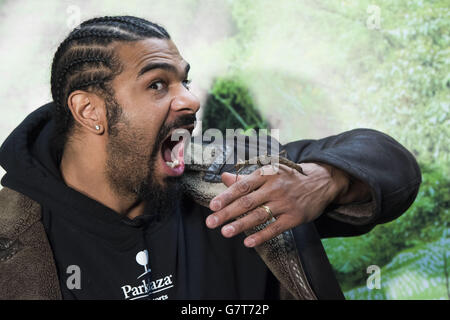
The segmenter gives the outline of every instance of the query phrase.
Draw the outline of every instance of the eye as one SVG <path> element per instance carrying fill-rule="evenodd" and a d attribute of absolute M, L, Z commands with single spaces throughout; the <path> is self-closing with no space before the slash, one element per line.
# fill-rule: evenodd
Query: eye
<path fill-rule="evenodd" d="M 190 85 L 192 81 L 193 80 L 189 80 L 187 79 L 183 81 L 183 86 L 187 89 L 189 90 L 190 89 Z"/>
<path fill-rule="evenodd" d="M 151 83 L 148 87 L 149 89 L 156 90 L 158 91 L 163 89 L 165 84 L 163 81 L 159 80 L 157 81 L 155 81 Z"/>

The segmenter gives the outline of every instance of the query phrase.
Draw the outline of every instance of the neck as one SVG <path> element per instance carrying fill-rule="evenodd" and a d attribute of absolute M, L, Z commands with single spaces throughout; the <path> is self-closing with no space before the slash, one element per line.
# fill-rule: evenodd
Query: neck
<path fill-rule="evenodd" d="M 99 202 L 120 214 L 125 215 L 131 219 L 142 214 L 145 204 L 143 201 L 137 201 L 136 196 L 129 194 L 125 195 L 116 193 L 111 187 L 104 170 L 107 156 L 105 145 L 98 141 L 90 141 L 82 144 L 83 139 L 74 141 L 68 142 L 64 149 L 60 166 L 60 170 L 64 181 L 66 185 L 79 192 Z"/>

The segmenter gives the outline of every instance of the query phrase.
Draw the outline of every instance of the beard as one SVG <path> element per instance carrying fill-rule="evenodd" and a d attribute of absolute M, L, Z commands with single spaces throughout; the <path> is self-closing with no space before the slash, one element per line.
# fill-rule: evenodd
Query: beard
<path fill-rule="evenodd" d="M 142 129 L 135 129 L 122 114 L 120 105 L 113 99 L 109 99 L 108 108 L 113 111 L 114 119 L 108 119 L 109 140 L 107 144 L 106 176 L 112 189 L 116 194 L 134 199 L 136 204 L 145 201 L 144 215 L 150 215 L 160 218 L 170 215 L 179 204 L 182 194 L 179 177 L 164 177 L 158 181 L 156 170 L 157 159 L 161 151 L 160 148 L 164 140 L 172 130 L 183 125 L 191 124 L 196 120 L 194 115 L 183 116 L 169 124 L 164 124 L 160 129 L 153 144 L 149 141 Z"/>

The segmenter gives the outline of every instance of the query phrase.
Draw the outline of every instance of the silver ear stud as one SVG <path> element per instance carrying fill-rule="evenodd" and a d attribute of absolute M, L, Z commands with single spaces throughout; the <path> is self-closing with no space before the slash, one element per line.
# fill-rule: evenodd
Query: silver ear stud
<path fill-rule="evenodd" d="M 98 125 L 96 125 L 95 128 L 97 131 L 100 130 L 100 126 Z"/>

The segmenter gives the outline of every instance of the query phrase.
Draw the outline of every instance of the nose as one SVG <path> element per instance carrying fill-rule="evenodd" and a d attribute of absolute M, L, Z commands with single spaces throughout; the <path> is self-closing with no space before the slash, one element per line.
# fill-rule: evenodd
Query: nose
<path fill-rule="evenodd" d="M 183 85 L 183 87 L 179 92 L 173 99 L 171 103 L 171 109 L 176 112 L 179 112 L 190 113 L 194 114 L 199 110 L 200 106 L 200 102 L 198 98 L 191 92 L 186 88 Z"/>

